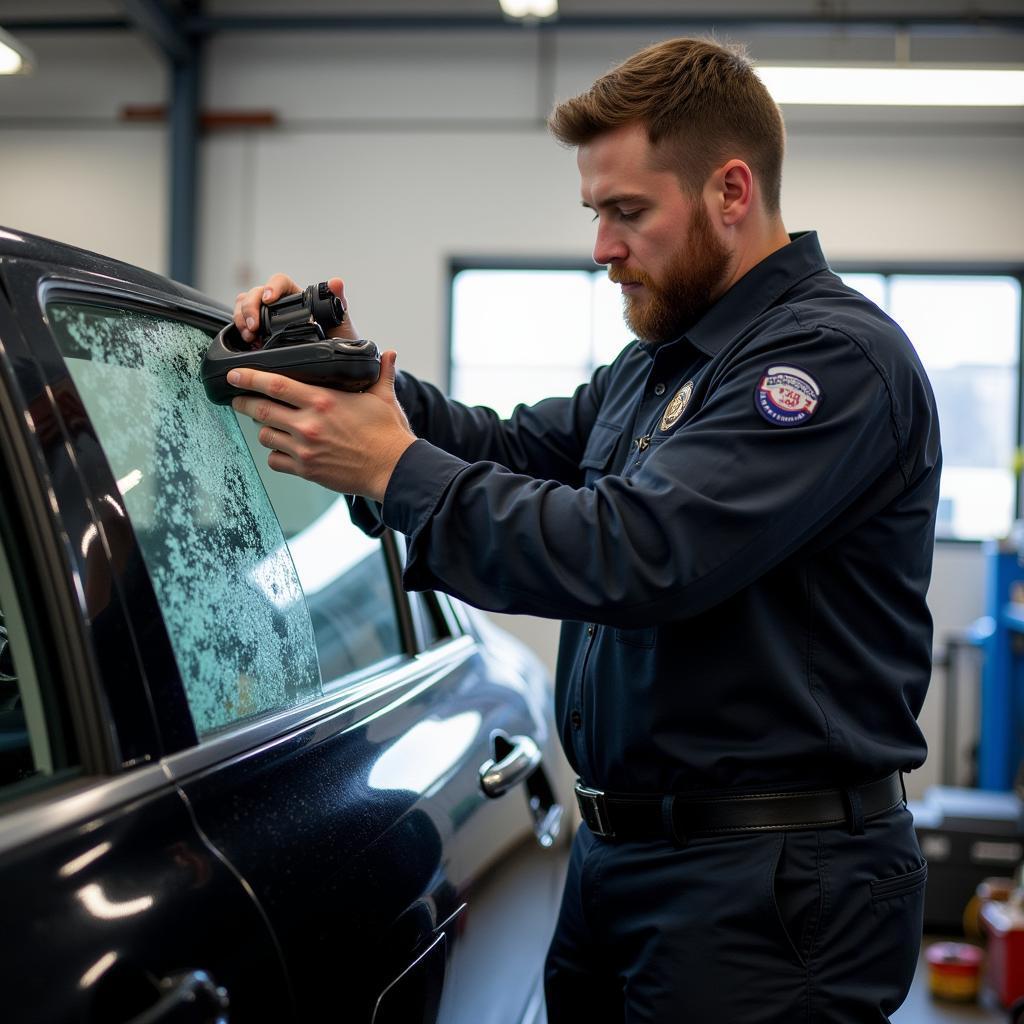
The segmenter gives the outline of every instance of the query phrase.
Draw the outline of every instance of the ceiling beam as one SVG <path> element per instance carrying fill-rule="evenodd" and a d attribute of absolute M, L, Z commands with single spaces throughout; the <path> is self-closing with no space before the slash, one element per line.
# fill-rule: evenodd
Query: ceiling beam
<path fill-rule="evenodd" d="M 121 0 L 130 24 L 141 31 L 156 44 L 170 60 L 182 63 L 188 63 L 194 59 L 194 45 L 187 33 L 182 22 L 169 11 L 160 0 Z"/>
<path fill-rule="evenodd" d="M 134 23 L 125 18 L 75 18 L 57 17 L 49 19 L 40 18 L 3 17 L 3 26 L 7 29 L 17 32 L 76 31 L 117 31 L 131 29 L 137 27 Z"/>
<path fill-rule="evenodd" d="M 295 31 L 485 31 L 590 30 L 660 29 L 664 28 L 801 30 L 836 29 L 875 31 L 910 30 L 916 34 L 991 31 L 1024 32 L 1024 15 L 968 10 L 963 15 L 904 13 L 890 10 L 873 13 L 750 14 L 703 12 L 660 14 L 566 14 L 540 22 L 506 20 L 500 13 L 475 15 L 351 15 L 297 12 L 286 15 L 187 15 L 177 20 L 155 0 L 123 0 L 132 17 L 128 19 L 75 19 L 3 18 L 3 28 L 16 32 L 71 31 L 105 31 L 141 28 L 168 53 L 168 45 L 177 48 L 181 40 L 224 32 Z"/>
<path fill-rule="evenodd" d="M 1024 15 L 984 15 L 973 12 L 965 16 L 908 14 L 902 16 L 891 11 L 874 14 L 750 14 L 678 11 L 664 14 L 565 14 L 539 21 L 509 19 L 500 14 L 411 16 L 317 14 L 200 16 L 189 22 L 190 28 L 204 35 L 220 32 L 307 30 L 312 31 L 336 30 L 349 31 L 495 30 L 568 29 L 613 30 L 688 26 L 700 28 L 797 28 L 828 27 L 893 29 L 962 28 L 968 25 L 1024 31 Z"/>
<path fill-rule="evenodd" d="M 171 92 L 169 116 L 169 277 L 192 286 L 195 275 L 198 135 L 199 129 L 200 67 L 201 37 L 189 31 L 183 17 L 171 12 L 161 0 L 121 0 L 131 26 L 139 30 L 156 44 L 166 57 L 169 65 Z M 190 5 L 186 16 L 195 13 L 196 5 Z"/>

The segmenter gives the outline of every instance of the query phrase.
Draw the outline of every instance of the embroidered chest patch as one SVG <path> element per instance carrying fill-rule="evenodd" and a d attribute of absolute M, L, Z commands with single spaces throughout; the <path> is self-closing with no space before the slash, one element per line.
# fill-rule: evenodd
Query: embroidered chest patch
<path fill-rule="evenodd" d="M 768 368 L 762 377 L 755 392 L 755 404 L 761 416 L 770 423 L 780 426 L 794 426 L 807 420 L 814 414 L 820 402 L 821 396 L 820 384 L 806 371 L 792 365 L 779 365 Z"/>
<path fill-rule="evenodd" d="M 659 425 L 660 431 L 664 432 L 671 429 L 678 421 L 688 405 L 694 389 L 694 381 L 691 379 L 684 384 L 668 404 Z"/>

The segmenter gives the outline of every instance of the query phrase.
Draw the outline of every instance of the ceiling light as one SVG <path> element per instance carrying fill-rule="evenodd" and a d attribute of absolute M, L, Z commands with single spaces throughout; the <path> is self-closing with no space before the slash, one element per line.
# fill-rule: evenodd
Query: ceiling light
<path fill-rule="evenodd" d="M 1024 69 L 985 69 L 909 67 L 859 67 L 761 66 L 756 70 L 778 104 L 788 104 L 943 106 L 1024 106 Z"/>
<path fill-rule="evenodd" d="M 11 74 L 26 73 L 31 70 L 33 61 L 30 51 L 21 43 L 12 36 L 0 29 L 0 74 Z"/>
<path fill-rule="evenodd" d="M 556 14 L 558 5 L 557 0 L 499 0 L 502 11 L 507 16 L 512 18 L 523 19 L 531 18 L 536 19 L 549 18 Z"/>

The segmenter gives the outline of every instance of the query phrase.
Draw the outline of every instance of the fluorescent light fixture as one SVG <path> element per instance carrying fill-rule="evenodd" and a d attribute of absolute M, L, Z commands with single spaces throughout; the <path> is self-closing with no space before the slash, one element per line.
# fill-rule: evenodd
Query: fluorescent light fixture
<path fill-rule="evenodd" d="M 1024 106 L 1024 69 L 987 69 L 908 67 L 884 67 L 758 66 L 757 72 L 778 104 L 937 106 Z"/>
<path fill-rule="evenodd" d="M 556 14 L 558 6 L 557 0 L 499 0 L 502 11 L 508 17 L 520 19 L 535 18 L 535 19 L 548 18 Z"/>
<path fill-rule="evenodd" d="M 9 34 L 0 29 L 0 74 L 11 74 L 26 73 L 32 69 L 33 60 L 30 51 L 19 41 Z"/>

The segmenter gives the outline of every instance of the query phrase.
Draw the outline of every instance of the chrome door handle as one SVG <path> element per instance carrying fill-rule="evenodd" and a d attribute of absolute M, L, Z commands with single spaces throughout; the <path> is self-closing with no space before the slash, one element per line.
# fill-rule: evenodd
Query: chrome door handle
<path fill-rule="evenodd" d="M 499 797 L 526 780 L 540 765 L 542 758 L 541 750 L 530 736 L 521 735 L 512 737 L 507 742 L 511 744 L 509 752 L 499 760 L 490 759 L 481 765 L 479 771 L 481 786 L 485 795 L 492 798 Z"/>

